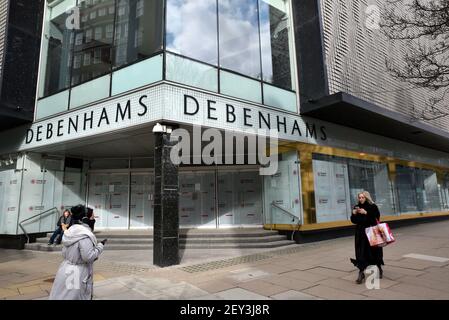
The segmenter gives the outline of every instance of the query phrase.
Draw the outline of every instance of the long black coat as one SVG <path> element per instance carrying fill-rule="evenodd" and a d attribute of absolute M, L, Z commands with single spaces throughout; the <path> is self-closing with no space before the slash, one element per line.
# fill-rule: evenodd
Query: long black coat
<path fill-rule="evenodd" d="M 361 270 L 365 270 L 368 266 L 373 265 L 379 266 L 384 264 L 383 257 L 383 248 L 371 247 L 365 232 L 365 229 L 371 226 L 375 226 L 380 218 L 380 213 L 377 205 L 366 202 L 363 204 L 359 203 L 357 206 L 367 211 L 366 215 L 358 214 L 351 214 L 351 222 L 356 224 L 355 241 L 355 249 L 356 259 L 351 259 L 351 261 L 355 266 Z"/>

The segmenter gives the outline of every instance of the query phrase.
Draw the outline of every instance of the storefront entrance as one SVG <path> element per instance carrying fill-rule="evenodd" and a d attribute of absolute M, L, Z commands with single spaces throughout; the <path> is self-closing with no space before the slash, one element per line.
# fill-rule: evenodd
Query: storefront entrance
<path fill-rule="evenodd" d="M 263 226 L 262 178 L 257 168 L 249 168 L 247 169 L 183 170 L 179 172 L 179 214 L 180 228 L 222 228 Z M 89 173 L 88 205 L 95 209 L 96 227 L 102 229 L 130 229 L 153 228 L 154 206 L 154 175 L 153 171 L 139 172 L 93 172 Z"/>
<path fill-rule="evenodd" d="M 129 206 L 129 174 L 125 173 L 94 173 L 89 176 L 88 206 L 94 208 L 95 217 L 97 221 L 95 226 L 98 228 L 119 229 L 128 228 L 129 218 L 128 220 Z"/>

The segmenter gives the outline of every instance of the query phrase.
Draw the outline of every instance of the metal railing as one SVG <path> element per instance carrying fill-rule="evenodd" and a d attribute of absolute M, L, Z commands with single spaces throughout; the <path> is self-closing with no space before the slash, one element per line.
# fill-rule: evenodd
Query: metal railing
<path fill-rule="evenodd" d="M 27 239 L 27 243 L 29 243 L 30 239 L 27 232 L 24 227 L 23 224 L 24 223 L 31 220 L 49 213 L 53 211 L 57 211 L 55 212 L 58 213 L 58 217 L 60 213 L 57 207 L 54 207 L 50 209 L 40 213 L 36 215 L 26 219 L 22 221 L 18 224 L 20 228 L 23 232 L 25 236 Z"/>
<path fill-rule="evenodd" d="M 291 238 L 292 242 L 294 239 L 294 235 L 299 229 L 301 221 L 300 218 L 295 215 L 286 209 L 280 206 L 273 201 L 271 204 L 271 206 L 280 210 L 284 214 L 286 214 L 292 217 L 292 222 L 296 222 L 295 221 L 296 218 L 298 221 L 297 227 L 293 232 Z M 271 214 L 271 231 L 273 227 L 273 214 Z"/>

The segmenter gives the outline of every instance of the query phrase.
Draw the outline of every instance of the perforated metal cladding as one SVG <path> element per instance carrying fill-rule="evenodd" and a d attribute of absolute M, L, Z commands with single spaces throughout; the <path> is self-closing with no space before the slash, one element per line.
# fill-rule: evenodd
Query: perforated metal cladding
<path fill-rule="evenodd" d="M 423 110 L 430 97 L 437 94 L 426 89 L 411 89 L 412 85 L 393 78 L 387 70 L 386 61 L 390 61 L 395 65 L 401 65 L 402 56 L 408 51 L 406 45 L 402 42 L 390 42 L 380 29 L 371 29 L 366 26 L 368 5 L 376 5 L 381 11 L 385 5 L 385 0 L 348 0 L 342 1 L 320 0 L 323 32 L 325 59 L 330 93 L 346 92 L 392 111 L 398 112 L 410 116 L 416 108 L 416 114 L 420 114 L 419 110 Z M 426 121 L 426 123 L 447 131 L 449 127 L 449 116 L 438 120 Z"/>
<path fill-rule="evenodd" d="M 3 71 L 3 67 L 5 48 L 6 44 L 7 30 L 8 6 L 9 2 L 8 0 L 0 0 L 0 79 L 2 79 Z"/>

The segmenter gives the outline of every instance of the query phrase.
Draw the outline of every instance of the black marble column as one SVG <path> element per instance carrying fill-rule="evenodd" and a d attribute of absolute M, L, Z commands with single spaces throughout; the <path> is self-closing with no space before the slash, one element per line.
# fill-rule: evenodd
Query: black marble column
<path fill-rule="evenodd" d="M 155 159 L 154 163 L 155 169 L 155 183 L 154 206 L 154 233 L 153 256 L 153 264 L 162 267 L 166 267 L 179 264 L 179 222 L 178 203 L 179 197 L 178 192 L 179 188 L 178 183 L 178 166 L 171 163 L 170 154 L 172 148 L 176 145 L 178 141 L 171 141 L 170 137 L 170 133 L 155 133 Z"/>

